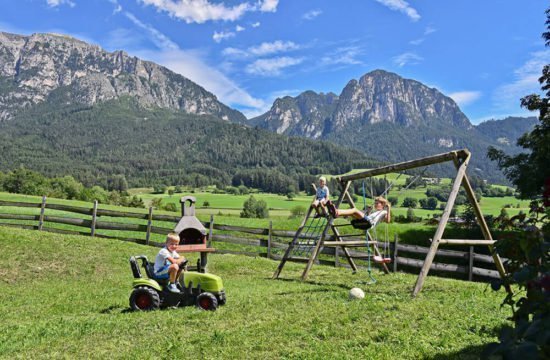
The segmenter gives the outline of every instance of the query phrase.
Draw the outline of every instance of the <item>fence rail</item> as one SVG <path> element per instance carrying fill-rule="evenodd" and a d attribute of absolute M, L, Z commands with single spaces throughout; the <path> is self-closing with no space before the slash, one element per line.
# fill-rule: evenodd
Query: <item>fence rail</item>
<path fill-rule="evenodd" d="M 154 226 L 153 221 L 171 222 L 175 225 L 182 217 L 155 213 L 153 208 L 149 208 L 148 213 L 142 213 L 101 209 L 96 201 L 89 207 L 47 203 L 47 199 L 44 196 L 41 202 L 30 202 L 0 201 L 0 207 L 31 208 L 40 208 L 40 215 L 31 215 L 7 213 L 0 212 L 0 219 L 11 222 L 0 222 L 0 225 L 14 227 L 66 234 L 82 235 L 119 240 L 158 247 L 164 246 L 162 242 L 151 241 L 151 234 L 166 234 L 174 229 L 165 226 Z M 277 260 L 282 256 L 273 251 L 284 251 L 295 234 L 294 230 L 273 229 L 272 224 L 267 228 L 257 228 L 220 224 L 215 223 L 213 214 L 208 222 L 203 222 L 204 226 L 210 230 L 209 241 L 219 242 L 244 246 L 257 247 L 259 251 L 249 251 L 225 249 L 216 249 L 217 253 L 239 254 L 250 256 L 262 256 Z M 469 246 L 467 251 L 440 249 L 435 253 L 439 262 L 431 264 L 431 270 L 473 280 L 475 275 L 476 279 L 499 278 L 498 272 L 481 266 L 495 266 L 491 255 L 474 253 L 474 246 Z M 421 268 L 429 248 L 416 245 L 401 244 L 396 237 L 388 249 L 393 261 L 393 271 L 404 271 L 411 272 Z M 344 254 L 339 247 L 326 246 L 321 251 L 320 264 L 349 267 L 338 259 Z M 97 233 L 97 230 L 111 230 L 145 234 L 144 239 L 133 237 L 136 235 L 124 236 Z M 147 220 L 147 224 L 138 224 L 101 220 L 101 217 Z M 369 254 L 365 251 L 359 251 L 353 248 L 347 248 L 351 256 L 356 259 L 366 259 Z M 46 214 L 47 210 L 63 211 L 67 213 L 90 216 L 85 218 Z M 52 227 L 47 224 L 57 224 L 68 225 L 88 229 L 85 231 Z M 346 241 L 361 242 L 365 239 L 353 235 L 346 238 Z M 335 243 L 335 236 L 327 238 L 330 244 Z M 444 263 L 442 259 L 452 259 L 451 263 Z M 29 221 L 37 221 L 37 225 L 29 225 Z M 334 260 L 327 260 L 325 256 L 334 256 Z M 247 235 L 241 237 L 234 233 Z M 305 241 L 312 238 L 302 237 Z M 382 247 L 382 243 L 377 244 Z"/>

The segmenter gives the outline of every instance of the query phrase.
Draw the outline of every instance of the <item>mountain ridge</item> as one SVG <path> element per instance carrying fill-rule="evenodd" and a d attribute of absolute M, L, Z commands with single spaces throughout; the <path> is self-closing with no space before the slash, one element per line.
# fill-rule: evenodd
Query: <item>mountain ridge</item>
<path fill-rule="evenodd" d="M 107 52 L 100 47 L 66 35 L 37 33 L 28 36 L 0 32 L 0 121 L 10 119 L 18 111 L 32 106 L 46 100 L 48 95 L 54 90 L 65 87 L 66 102 L 75 102 L 90 105 L 127 95 L 139 98 L 141 106 L 173 109 L 196 115 L 213 115 L 223 120 L 241 122 L 246 119 L 242 113 L 219 102 L 216 96 L 183 76 L 157 64 L 131 56 L 123 51 Z"/>
<path fill-rule="evenodd" d="M 496 165 L 485 158 L 488 146 L 500 148 L 509 153 L 517 153 L 516 140 L 522 133 L 530 130 L 534 125 L 534 117 L 523 122 L 517 118 L 509 121 L 517 124 L 508 123 L 504 126 L 493 125 L 509 131 L 498 138 L 494 138 L 495 132 L 490 130 L 491 125 L 474 126 L 452 99 L 434 88 L 430 88 L 416 80 L 403 78 L 397 74 L 383 70 L 374 70 L 357 79 L 352 79 L 345 85 L 340 94 L 332 96 L 330 107 L 323 103 L 323 97 L 311 90 L 302 93 L 295 97 L 286 97 L 275 100 L 269 111 L 250 120 L 250 124 L 286 135 L 307 137 L 319 140 L 326 140 L 356 149 L 374 158 L 389 162 L 397 162 L 444 152 L 454 148 L 468 148 L 477 155 L 472 163 L 479 175 L 491 180 L 503 181 L 504 177 Z M 304 101 L 304 99 L 314 99 L 314 101 Z"/>

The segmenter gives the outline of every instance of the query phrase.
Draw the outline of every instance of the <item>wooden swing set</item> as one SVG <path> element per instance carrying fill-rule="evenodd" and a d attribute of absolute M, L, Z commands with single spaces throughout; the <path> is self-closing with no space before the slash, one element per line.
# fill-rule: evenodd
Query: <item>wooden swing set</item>
<path fill-rule="evenodd" d="M 502 261 L 494 249 L 495 242 L 484 218 L 467 175 L 466 170 L 472 155 L 467 149 L 463 149 L 368 170 L 353 174 L 340 176 L 338 180 L 341 192 L 335 204 L 338 209 L 345 199 L 351 207 L 356 207 L 348 191 L 352 181 L 388 174 L 451 161 L 455 164 L 457 174 L 453 182 L 451 191 L 432 240 L 429 250 L 417 279 L 412 295 L 414 297 L 421 291 L 440 244 L 455 245 L 488 246 L 497 270 L 503 279 L 506 274 Z M 324 222 L 318 222 L 322 219 L 317 219 L 316 231 L 309 232 L 314 211 L 310 208 L 287 249 L 273 277 L 278 278 L 287 260 L 294 260 L 308 262 L 301 276 L 304 281 L 323 247 L 330 247 L 341 248 L 355 274 L 358 269 L 347 248 L 367 247 L 370 256 L 371 246 L 375 257 L 379 259 L 386 259 L 378 248 L 377 243 L 367 230 L 365 241 L 345 241 L 346 235 L 340 235 L 333 217 L 327 215 Z M 472 205 L 477 221 L 481 229 L 484 239 L 480 240 L 460 239 L 443 239 L 442 237 L 457 196 L 461 186 L 463 186 L 468 200 Z M 305 248 L 310 250 L 302 253 L 303 257 L 292 257 L 293 251 Z M 325 241 L 330 228 L 336 240 L 332 241 Z M 389 270 L 386 265 L 387 261 L 380 261 L 384 273 L 389 274 Z M 304 237 L 308 239 L 307 246 L 303 242 Z M 511 289 L 506 286 L 506 290 L 510 293 Z M 370 261 L 369 263 L 369 276 L 370 274 Z"/>

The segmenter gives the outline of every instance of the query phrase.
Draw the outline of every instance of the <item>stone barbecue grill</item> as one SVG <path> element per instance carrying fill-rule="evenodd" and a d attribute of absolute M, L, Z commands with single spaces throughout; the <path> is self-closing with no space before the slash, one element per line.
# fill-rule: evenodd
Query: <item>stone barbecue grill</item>
<path fill-rule="evenodd" d="M 182 213 L 182 217 L 175 227 L 173 231 L 179 235 L 180 242 L 176 250 L 180 253 L 200 252 L 200 259 L 197 265 L 197 271 L 206 272 L 207 258 L 207 253 L 215 251 L 215 249 L 207 247 L 208 232 L 201 222 L 195 217 L 195 207 L 196 199 L 192 196 L 185 196 L 180 199 Z"/>

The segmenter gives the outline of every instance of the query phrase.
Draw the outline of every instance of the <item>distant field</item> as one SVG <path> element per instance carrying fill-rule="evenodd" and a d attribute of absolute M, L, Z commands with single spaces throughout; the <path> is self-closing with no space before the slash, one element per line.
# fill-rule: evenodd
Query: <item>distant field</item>
<path fill-rule="evenodd" d="M 0 349 L 1 358 L 114 358 L 286 359 L 320 358 L 367 359 L 478 359 L 484 345 L 497 340 L 498 329 L 508 323 L 509 309 L 499 307 L 504 294 L 491 291 L 486 284 L 428 277 L 424 289 L 415 300 L 409 296 L 417 276 L 400 273 L 386 275 L 376 272 L 377 284 L 365 285 L 365 272 L 353 275 L 348 269 L 316 266 L 306 282 L 298 281 L 304 264 L 286 264 L 281 280 L 269 279 L 279 263 L 268 259 L 216 254 L 209 256 L 210 271 L 222 277 L 228 297 L 228 303 L 215 312 L 203 312 L 191 307 L 143 313 L 127 311 L 132 278 L 128 260 L 130 255 L 145 254 L 152 260 L 158 249 L 114 240 L 64 235 L 0 227 Z M 361 287 L 367 295 L 363 301 L 348 301 L 348 290 L 353 287 Z"/>
<path fill-rule="evenodd" d="M 150 193 L 151 189 L 132 189 L 132 193 L 142 197 L 148 206 L 153 198 L 162 198 L 164 204 L 174 202 L 179 210 L 179 199 L 185 195 L 195 196 L 197 200 L 197 217 L 203 221 L 209 221 L 212 214 L 216 223 L 239 226 L 267 228 L 272 221 L 273 228 L 283 230 L 296 230 L 303 218 L 290 218 L 290 209 L 297 206 L 307 208 L 310 204 L 312 197 L 302 194 L 290 201 L 285 196 L 260 193 L 252 194 L 258 199 L 265 200 L 270 210 L 268 219 L 248 219 L 240 218 L 240 213 L 244 202 L 250 195 L 215 194 L 210 191 L 188 191 L 170 196 L 166 194 L 159 195 Z M 515 206 L 506 210 L 511 217 L 521 211 L 528 213 L 528 202 L 519 200 L 513 197 L 495 198 L 484 197 L 481 201 L 481 207 L 484 214 L 498 215 L 505 204 Z M 401 238 L 405 240 L 410 237 L 411 231 L 422 231 L 433 232 L 433 227 L 425 225 L 423 222 L 407 224 L 403 224 L 392 222 L 388 227 L 389 238 L 393 238 L 394 234 L 399 234 Z M 0 193 L 0 200 L 40 202 L 40 197 L 4 193 Z M 13 208 L 0 206 L 0 212 L 37 215 L 40 210 L 36 208 Z M 403 191 L 399 196 L 400 204 L 405 197 L 421 198 L 425 196 L 425 188 Z M 425 220 L 441 214 L 441 210 L 426 210 L 414 209 L 415 216 L 421 217 Z M 48 199 L 48 202 L 81 206 L 91 208 L 93 204 L 84 202 L 55 199 Z M 147 209 L 127 208 L 100 204 L 100 208 L 113 209 L 119 209 L 125 211 L 146 213 Z M 134 236 L 138 238 L 143 238 L 144 234 L 137 233 L 133 234 L 103 230 L 102 233 L 117 236 Z M 110 219 L 104 216 L 102 220 L 114 220 L 137 224 L 146 224 L 146 220 L 132 219 Z M 59 215 L 87 218 L 83 215 L 69 214 L 64 212 L 52 210 L 46 210 L 49 215 L 61 214 Z M 406 215 L 407 209 L 398 206 L 392 208 L 393 215 Z M 83 230 L 69 225 L 53 224 L 48 226 L 64 229 Z M 173 223 L 165 222 L 155 222 L 154 226 L 172 227 Z M 155 209 L 155 213 L 178 215 L 180 212 L 172 213 Z M 153 233 L 153 240 L 162 241 L 162 236 Z M 359 196 L 357 206 L 362 206 L 363 200 Z M 336 223 L 346 223 L 347 219 L 338 219 Z M 342 229 L 343 234 L 350 233 L 351 229 Z M 28 225 L 36 225 L 36 221 L 28 221 Z M 11 221 L 0 219 L 0 224 Z M 204 202 L 209 202 L 209 206 L 204 208 Z M 371 204 L 372 200 L 367 198 L 367 203 Z M 458 213 L 463 210 L 459 206 Z"/>

